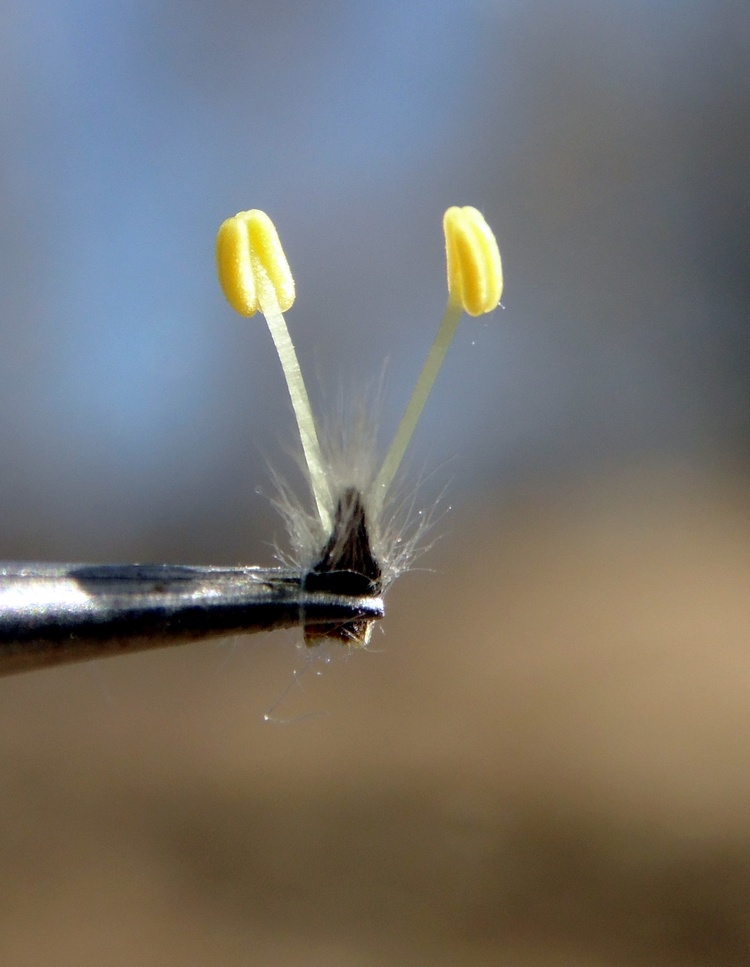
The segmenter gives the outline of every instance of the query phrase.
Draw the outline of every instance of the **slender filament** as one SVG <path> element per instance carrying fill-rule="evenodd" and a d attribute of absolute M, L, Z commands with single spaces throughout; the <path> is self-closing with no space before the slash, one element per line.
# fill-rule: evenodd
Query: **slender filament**
<path fill-rule="evenodd" d="M 320 520 L 325 533 L 329 533 L 332 526 L 330 506 L 331 500 L 322 454 L 309 399 L 293 343 L 273 288 L 270 284 L 260 286 L 260 307 L 265 317 L 280 360 L 297 422 L 306 463 L 308 468 L 312 492 Z"/>
<path fill-rule="evenodd" d="M 382 507 L 387 492 L 397 472 L 448 349 L 452 341 L 463 311 L 462 305 L 455 299 L 449 298 L 441 324 L 386 457 L 375 481 L 374 498 L 377 508 Z"/>

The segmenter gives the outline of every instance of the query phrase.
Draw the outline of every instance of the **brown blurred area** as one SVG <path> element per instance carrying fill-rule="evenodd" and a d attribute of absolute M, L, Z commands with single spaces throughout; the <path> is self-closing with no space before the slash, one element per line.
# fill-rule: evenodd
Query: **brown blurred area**
<path fill-rule="evenodd" d="M 184 648 L 5 679 L 0 703 L 1 821 L 0 961 L 4 964 L 275 965 L 475 964 L 564 965 L 742 965 L 750 949 L 750 778 L 747 740 L 750 724 L 750 500 L 741 474 L 661 464 L 506 499 L 502 506 L 490 497 L 448 514 L 426 572 L 414 571 L 393 587 L 383 634 L 375 633 L 371 650 L 312 667 L 282 696 L 304 656 L 289 634 Z M 282 695 L 273 713 L 287 723 L 262 721 Z"/>

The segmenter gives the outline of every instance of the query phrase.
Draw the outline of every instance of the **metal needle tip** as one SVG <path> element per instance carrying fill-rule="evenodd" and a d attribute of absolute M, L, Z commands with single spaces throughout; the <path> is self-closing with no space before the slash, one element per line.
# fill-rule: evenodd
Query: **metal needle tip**
<path fill-rule="evenodd" d="M 309 624 L 334 630 L 353 622 L 377 620 L 384 616 L 381 597 L 341 595 L 303 590 L 305 572 L 282 568 L 158 565 L 108 565 L 24 563 L 0 563 L 0 675 L 234 634 L 244 634 Z"/>

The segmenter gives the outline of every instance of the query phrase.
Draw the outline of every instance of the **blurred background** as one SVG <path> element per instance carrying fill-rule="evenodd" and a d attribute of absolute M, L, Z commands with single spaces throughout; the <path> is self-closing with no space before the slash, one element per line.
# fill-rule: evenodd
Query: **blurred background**
<path fill-rule="evenodd" d="M 497 233 L 507 274 L 503 310 L 462 324 L 410 451 L 411 477 L 426 477 L 417 505 L 428 509 L 443 495 L 436 544 L 394 588 L 371 650 L 309 665 L 294 633 L 240 639 L 5 679 L 0 685 L 0 958 L 3 964 L 295 964 L 746 965 L 750 946 L 750 502 L 747 489 L 750 442 L 750 124 L 750 11 L 735 2 L 440 0 L 308 2 L 240 0 L 6 0 L 0 12 L 0 559 L 273 564 L 273 542 L 284 543 L 269 465 L 293 477 L 294 421 L 265 324 L 232 315 L 215 283 L 214 238 L 219 222 L 242 208 L 261 207 L 275 220 L 296 277 L 298 299 L 288 318 L 316 409 L 330 415 L 383 379 L 380 423 L 388 445 L 446 302 L 441 214 L 449 204 L 478 206 Z M 262 721 L 269 708 L 288 725 Z"/>

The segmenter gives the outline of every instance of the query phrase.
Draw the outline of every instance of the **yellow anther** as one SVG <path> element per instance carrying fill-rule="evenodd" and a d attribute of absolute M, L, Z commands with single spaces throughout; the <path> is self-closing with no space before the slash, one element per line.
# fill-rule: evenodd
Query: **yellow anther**
<path fill-rule="evenodd" d="M 252 317 L 258 310 L 272 309 L 275 301 L 282 312 L 292 307 L 295 296 L 294 280 L 273 222 L 265 213 L 259 210 L 248 210 L 224 221 L 220 227 L 217 238 L 217 263 L 219 280 L 227 301 L 239 314 Z"/>
<path fill-rule="evenodd" d="M 448 285 L 450 300 L 460 305 L 470 315 L 477 316 L 494 310 L 500 302 L 503 286 L 503 278 L 500 254 L 494 235 L 480 212 L 471 206 L 461 208 L 454 206 L 446 211 L 443 221 L 446 243 Z"/>

